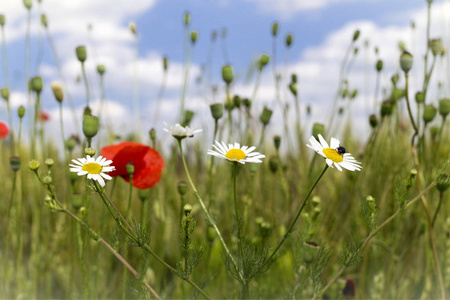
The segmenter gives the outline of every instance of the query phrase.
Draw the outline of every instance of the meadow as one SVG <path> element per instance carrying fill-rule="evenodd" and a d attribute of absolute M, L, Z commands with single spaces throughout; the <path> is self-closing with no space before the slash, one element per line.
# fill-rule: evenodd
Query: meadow
<path fill-rule="evenodd" d="M 298 76 L 272 67 L 274 54 L 262 54 L 253 64 L 257 77 L 272 72 L 277 98 L 262 109 L 255 105 L 260 82 L 256 79 L 252 95 L 239 95 L 232 92 L 236 81 L 233 65 L 218 66 L 222 76 L 220 85 L 206 88 L 223 91 L 225 97 L 210 105 L 210 114 L 198 114 L 185 108 L 187 86 L 185 81 L 178 106 L 173 108 L 178 117 L 178 124 L 165 124 L 161 135 L 151 128 L 127 132 L 115 132 L 103 110 L 91 110 L 89 89 L 98 88 L 103 96 L 109 66 L 97 65 L 98 87 L 88 82 L 84 67 L 90 53 L 83 44 L 73 50 L 78 60 L 86 94 L 84 114 L 77 115 L 79 134 L 68 133 L 61 120 L 59 137 L 46 133 L 46 116 L 41 101 L 42 89 L 51 90 L 61 111 L 68 106 L 68 93 L 64 80 L 48 82 L 27 72 L 28 105 L 13 109 L 6 65 L 10 62 L 5 54 L 2 61 L 5 77 L 1 93 L 7 119 L 0 121 L 0 250 L 0 299 L 189 299 L 193 298 L 286 299 L 444 299 L 450 296 L 450 211 L 449 202 L 450 170 L 449 97 L 433 98 L 430 89 L 450 83 L 437 81 L 435 65 L 449 53 L 441 39 L 432 37 L 429 27 L 424 42 L 426 53 L 413 53 L 400 43 L 397 69 L 383 93 L 374 90 L 373 110 L 365 125 L 357 123 L 351 108 L 355 101 L 363 101 L 348 80 L 352 62 L 357 57 L 360 32 L 356 27 L 353 35 L 348 37 L 348 50 L 341 63 L 341 72 L 336 80 L 335 99 L 329 99 L 328 121 L 325 125 L 312 119 L 309 106 L 299 97 L 302 86 Z M 415 68 L 416 57 L 424 57 L 424 69 L 419 91 L 409 86 L 409 72 Z M 187 12 L 183 17 L 187 51 L 196 44 L 199 33 L 190 29 L 191 15 Z M 281 36 L 275 21 L 269 33 L 274 39 L 284 39 L 284 47 L 289 50 L 295 40 L 293 35 Z M 386 66 L 378 59 L 370 70 L 376 78 Z M 9 17 L 0 12 L 0 28 L 3 34 Z M 368 127 L 367 139 L 353 129 L 359 126 Z M 46 30 L 51 22 L 42 14 L 40 25 Z M 163 70 L 171 68 L 167 58 L 160 58 Z M 31 0 L 23 0 L 28 14 L 32 8 Z M 135 24 L 130 24 L 130 34 L 137 35 Z M 423 1 L 430 11 L 434 1 Z M 212 34 L 211 39 L 220 39 L 221 32 Z M 2 34 L 3 54 L 7 45 Z M 210 130 L 194 127 L 202 123 Z M 191 65 L 186 58 L 185 71 Z"/>

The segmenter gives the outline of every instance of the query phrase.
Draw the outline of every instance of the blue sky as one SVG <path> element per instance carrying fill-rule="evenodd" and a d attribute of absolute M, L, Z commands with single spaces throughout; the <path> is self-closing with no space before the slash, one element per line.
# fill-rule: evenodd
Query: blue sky
<path fill-rule="evenodd" d="M 404 41 L 410 50 L 423 55 L 425 40 L 424 36 L 426 0 L 315 0 L 284 0 L 280 1 L 258 0 L 194 0 L 190 1 L 168 0 L 136 0 L 132 2 L 121 0 L 76 1 L 42 0 L 42 11 L 48 15 L 50 28 L 58 50 L 67 82 L 66 90 L 71 94 L 76 107 L 80 112 L 85 103 L 83 86 L 75 81 L 81 70 L 73 52 L 76 45 L 88 46 L 88 60 L 86 64 L 91 85 L 94 107 L 98 106 L 98 80 L 95 70 L 96 63 L 106 64 L 106 108 L 113 119 L 124 120 L 115 125 L 118 129 L 131 130 L 132 109 L 133 78 L 139 78 L 140 118 L 144 120 L 143 127 L 160 126 L 151 122 L 148 117 L 155 109 L 156 96 L 163 76 L 161 64 L 162 55 L 168 55 L 170 62 L 168 86 L 165 93 L 159 119 L 174 122 L 173 109 L 179 103 L 183 69 L 183 38 L 182 16 L 188 10 L 193 18 L 190 29 L 199 31 L 199 39 L 194 52 L 186 107 L 203 116 L 197 120 L 199 126 L 209 117 L 208 106 L 213 101 L 205 87 L 194 84 L 201 65 L 205 63 L 212 31 L 227 28 L 227 49 L 238 80 L 233 86 L 232 92 L 249 98 L 256 78 L 246 76 L 253 60 L 262 53 L 272 54 L 271 23 L 276 20 L 280 23 L 277 64 L 286 81 L 291 71 L 299 74 L 301 103 L 313 106 L 312 121 L 326 122 L 326 111 L 331 102 L 337 87 L 337 75 L 340 63 L 355 29 L 361 29 L 361 37 L 357 44 L 360 51 L 349 78 L 350 85 L 360 91 L 353 108 L 354 119 L 364 123 L 369 111 L 366 102 L 373 98 L 374 72 L 370 72 L 378 58 L 384 59 L 386 67 L 383 71 L 382 86 L 388 86 L 390 76 L 396 71 L 399 52 L 397 45 L 399 40 Z M 5 14 L 7 22 L 5 29 L 6 34 L 10 87 L 13 94 L 11 102 L 14 107 L 26 103 L 24 77 L 25 27 L 26 13 L 21 0 L 8 0 L 0 5 L 0 13 Z M 46 84 L 43 100 L 44 109 L 51 113 L 53 122 L 58 122 L 57 106 L 51 95 L 49 86 L 51 81 L 60 81 L 48 41 L 44 39 L 44 58 L 40 70 Z M 433 3 L 432 37 L 441 36 L 448 47 L 450 1 L 443 0 Z M 270 67 L 263 74 L 255 108 L 256 115 L 263 105 L 268 105 L 275 110 L 275 118 L 280 118 L 274 99 L 273 76 Z M 33 0 L 32 19 L 32 35 L 31 76 L 36 75 L 35 68 L 39 37 L 42 33 L 38 20 L 38 2 Z M 223 85 L 220 79 L 220 67 L 224 64 L 219 37 L 213 55 L 213 83 L 223 92 Z M 136 68 L 133 38 L 127 26 L 132 21 L 138 24 L 140 55 Z M 284 36 L 288 33 L 294 34 L 294 41 L 287 67 L 283 66 L 284 48 Z M 417 63 L 415 78 L 420 78 L 420 60 L 416 59 Z M 412 32 L 410 26 L 412 19 L 417 23 L 416 32 Z M 372 49 L 379 46 L 380 54 L 377 58 Z M 2 106 L 0 119 L 5 119 L 6 115 Z M 3 71 L 0 75 L 0 84 L 4 85 Z M 220 93 L 216 101 L 222 101 L 224 95 Z M 65 117 L 68 128 L 74 125 Z M 364 41 L 369 41 L 369 48 L 364 47 Z M 66 105 L 65 116 L 70 114 Z M 93 25 L 91 31 L 87 30 L 89 24 Z M 440 63 L 448 65 L 448 59 Z M 290 101 L 285 93 L 285 101 Z"/>

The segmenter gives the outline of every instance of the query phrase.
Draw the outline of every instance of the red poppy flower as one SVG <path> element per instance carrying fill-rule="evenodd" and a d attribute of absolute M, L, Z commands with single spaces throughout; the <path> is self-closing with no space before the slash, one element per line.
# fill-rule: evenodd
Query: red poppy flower
<path fill-rule="evenodd" d="M 2 139 L 8 136 L 9 132 L 9 128 L 7 124 L 3 122 L 0 121 L 0 139 Z"/>
<path fill-rule="evenodd" d="M 37 119 L 42 122 L 44 122 L 49 121 L 50 117 L 49 114 L 44 111 L 39 111 L 37 114 Z"/>
<path fill-rule="evenodd" d="M 116 168 L 114 171 L 109 173 L 110 176 L 120 176 L 129 182 L 129 176 L 126 169 L 127 163 L 133 163 L 134 167 L 133 182 L 133 186 L 140 189 L 147 189 L 154 186 L 160 180 L 162 171 L 164 167 L 164 160 L 156 150 L 148 146 L 139 143 L 131 142 L 123 142 L 119 144 L 107 146 L 101 149 L 101 155 L 104 157 L 113 161 L 112 165 Z"/>

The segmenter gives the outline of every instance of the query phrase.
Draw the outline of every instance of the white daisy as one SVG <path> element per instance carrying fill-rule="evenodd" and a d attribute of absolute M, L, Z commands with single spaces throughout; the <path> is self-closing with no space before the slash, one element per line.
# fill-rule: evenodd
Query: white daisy
<path fill-rule="evenodd" d="M 71 172 L 77 172 L 77 176 L 82 176 L 87 174 L 87 178 L 98 181 L 101 186 L 104 187 L 105 183 L 104 179 L 110 180 L 113 178 L 104 172 L 110 172 L 115 170 L 115 167 L 110 165 L 112 162 L 112 160 L 107 160 L 104 157 L 100 156 L 96 159 L 88 155 L 84 158 L 73 159 L 72 162 L 75 164 L 68 164 L 73 168 L 69 168 Z"/>
<path fill-rule="evenodd" d="M 359 171 L 363 168 L 359 165 L 362 163 L 357 161 L 350 153 L 347 153 L 345 148 L 341 146 L 339 140 L 332 137 L 331 139 L 330 146 L 320 134 L 318 135 L 320 143 L 312 136 L 309 140 L 311 145 L 306 144 L 310 148 L 314 150 L 319 154 L 325 158 L 327 163 L 329 167 L 333 167 L 333 163 L 339 171 L 342 171 L 342 168 L 352 171 Z"/>
<path fill-rule="evenodd" d="M 215 156 L 221 158 L 226 159 L 232 162 L 238 162 L 242 164 L 249 163 L 263 163 L 260 159 L 266 156 L 257 152 L 251 152 L 257 147 L 253 146 L 252 147 L 244 146 L 240 147 L 240 144 L 236 142 L 227 146 L 224 142 L 220 143 L 217 141 L 215 141 L 215 145 L 213 145 L 214 150 L 208 150 L 207 154 Z"/>
<path fill-rule="evenodd" d="M 196 134 L 202 132 L 202 129 L 192 129 L 188 126 L 184 127 L 177 123 L 176 125 L 172 125 L 165 123 L 164 124 L 164 131 L 168 132 L 169 133 L 173 136 L 178 139 L 183 139 L 187 137 L 192 137 Z"/>

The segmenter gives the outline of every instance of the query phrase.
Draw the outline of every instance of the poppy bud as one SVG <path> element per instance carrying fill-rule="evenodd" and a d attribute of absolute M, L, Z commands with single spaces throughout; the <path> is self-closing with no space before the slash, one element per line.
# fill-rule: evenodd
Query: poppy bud
<path fill-rule="evenodd" d="M 339 107 L 338 112 L 339 115 L 342 115 L 344 112 L 344 108 L 343 107 Z"/>
<path fill-rule="evenodd" d="M 21 164 L 21 160 L 20 157 L 16 156 L 12 156 L 11 158 L 10 156 L 10 166 L 12 171 L 17 172 L 20 168 Z"/>
<path fill-rule="evenodd" d="M 273 142 L 274 140 L 274 145 L 277 151 L 279 149 L 281 142 L 281 136 L 277 135 L 275 137 L 274 135 Z"/>
<path fill-rule="evenodd" d="M 424 94 L 423 92 L 420 91 L 416 92 L 415 97 L 416 104 L 417 103 L 423 103 L 425 101 Z"/>
<path fill-rule="evenodd" d="M 84 115 L 83 118 L 83 122 L 82 126 L 83 132 L 86 138 L 90 139 L 94 137 L 98 132 L 99 128 L 99 120 L 97 117 L 90 115 Z"/>
<path fill-rule="evenodd" d="M 192 205 L 188 204 L 185 204 L 183 208 L 184 215 L 187 216 L 191 213 L 192 209 Z"/>
<path fill-rule="evenodd" d="M 260 116 L 260 121 L 264 124 L 262 125 L 267 125 L 270 121 L 273 111 L 268 108 L 265 106 L 263 110 L 263 111 Z"/>
<path fill-rule="evenodd" d="M 413 57 L 409 52 L 405 51 L 404 50 L 400 57 L 400 66 L 404 73 L 408 73 L 412 67 L 413 61 Z"/>
<path fill-rule="evenodd" d="M 312 109 L 310 105 L 307 105 L 306 110 L 308 116 L 311 115 L 312 111 Z"/>
<path fill-rule="evenodd" d="M 211 34 L 211 40 L 214 41 L 216 40 L 217 36 L 217 31 L 215 30 L 213 30 Z"/>
<path fill-rule="evenodd" d="M 6 87 L 5 87 L 1 89 L 0 92 L 2 97 L 5 101 L 9 101 L 9 95 L 10 97 L 9 89 Z"/>
<path fill-rule="evenodd" d="M 435 107 L 433 105 L 429 104 L 424 106 L 423 119 L 425 123 L 426 124 L 432 121 L 435 117 L 437 113 L 437 111 Z"/>
<path fill-rule="evenodd" d="M 369 122 L 371 127 L 374 128 L 377 126 L 378 122 L 378 120 L 375 114 L 373 114 L 369 116 Z"/>
<path fill-rule="evenodd" d="M 297 87 L 295 83 L 293 82 L 289 84 L 289 89 L 294 96 L 297 96 Z"/>
<path fill-rule="evenodd" d="M 184 16 L 183 17 L 183 22 L 185 27 L 188 27 L 190 24 L 191 20 L 191 16 L 189 12 L 185 12 Z"/>
<path fill-rule="evenodd" d="M 278 158 L 275 156 L 271 156 L 269 160 L 269 168 L 274 175 L 277 172 L 279 164 Z"/>
<path fill-rule="evenodd" d="M 353 89 L 351 94 L 350 97 L 352 99 L 356 98 L 358 94 L 358 90 L 357 89 Z"/>
<path fill-rule="evenodd" d="M 210 107 L 211 113 L 214 119 L 216 120 L 220 119 L 223 115 L 223 104 L 219 103 L 214 103 L 216 104 L 211 104 Z"/>
<path fill-rule="evenodd" d="M 442 40 L 440 39 L 433 39 L 429 41 L 429 46 L 432 52 L 433 56 L 440 54 L 443 46 L 442 44 Z"/>
<path fill-rule="evenodd" d="M 259 70 L 262 71 L 263 67 L 264 67 L 269 63 L 270 59 L 270 57 L 266 54 L 262 54 L 259 59 L 258 58 L 257 65 Z"/>
<path fill-rule="evenodd" d="M 404 42 L 403 41 L 399 41 L 398 44 L 399 50 L 402 52 L 406 51 L 406 46 Z"/>
<path fill-rule="evenodd" d="M 134 22 L 130 22 L 129 24 L 129 28 L 131 32 L 134 36 L 137 36 L 137 31 L 136 24 Z"/>
<path fill-rule="evenodd" d="M 61 86 L 58 82 L 53 82 L 52 81 L 51 86 L 55 99 L 60 103 L 62 103 L 64 98 L 63 90 Z"/>
<path fill-rule="evenodd" d="M 394 74 L 391 78 L 391 81 L 394 86 L 396 86 L 399 80 L 399 76 L 398 74 Z"/>
<path fill-rule="evenodd" d="M 233 74 L 233 70 L 232 66 L 228 65 L 226 65 L 222 67 L 222 77 L 225 82 L 229 85 L 233 80 L 234 76 Z"/>
<path fill-rule="evenodd" d="M 359 38 L 360 34 L 360 30 L 356 30 L 353 35 L 352 41 L 354 42 Z"/>
<path fill-rule="evenodd" d="M 381 72 L 381 71 L 383 68 L 383 61 L 381 60 L 377 60 L 376 65 L 376 70 L 377 72 Z"/>
<path fill-rule="evenodd" d="M 169 60 L 168 62 L 168 57 L 164 56 L 166 57 L 163 57 L 163 70 L 166 71 L 168 70 L 168 66 Z"/>
<path fill-rule="evenodd" d="M 66 143 L 66 148 L 67 148 L 69 152 L 73 150 L 76 144 L 76 140 L 74 138 L 70 138 L 66 141 L 65 145 Z"/>
<path fill-rule="evenodd" d="M 106 69 L 104 65 L 103 64 L 99 64 L 98 66 L 97 64 L 97 71 L 99 75 L 103 75 L 105 73 Z"/>
<path fill-rule="evenodd" d="M 389 116 L 392 114 L 393 106 L 393 101 L 389 99 L 388 100 L 384 100 L 381 105 L 381 115 L 382 117 Z"/>
<path fill-rule="evenodd" d="M 446 116 L 450 113 L 450 99 L 440 99 L 439 102 L 439 113 L 445 120 Z"/>
<path fill-rule="evenodd" d="M 293 83 L 297 83 L 298 79 L 297 75 L 294 73 L 292 74 L 291 75 L 291 82 Z"/>
<path fill-rule="evenodd" d="M 319 123 L 314 123 L 312 129 L 312 134 L 317 140 L 319 134 L 323 136 L 325 132 L 325 126 L 323 124 Z"/>
<path fill-rule="evenodd" d="M 273 37 L 277 36 L 278 31 L 279 27 L 279 23 L 277 22 L 273 22 L 272 27 L 272 35 Z"/>
<path fill-rule="evenodd" d="M 233 98 L 233 102 L 235 107 L 238 108 L 240 108 L 241 102 L 242 102 L 240 97 L 237 95 L 236 94 Z"/>
<path fill-rule="evenodd" d="M 188 187 L 186 182 L 184 181 L 179 181 L 178 184 L 177 188 L 178 192 L 181 196 L 184 196 L 187 192 Z"/>
<path fill-rule="evenodd" d="M 292 45 L 293 41 L 293 35 L 291 34 L 287 34 L 285 39 L 285 43 L 287 47 L 290 47 Z"/>
<path fill-rule="evenodd" d="M 126 165 L 126 171 L 128 174 L 128 175 L 132 176 L 134 174 L 135 170 L 135 168 L 133 162 L 128 162 Z"/>
<path fill-rule="evenodd" d="M 441 192 L 443 192 L 449 188 L 450 184 L 450 179 L 449 175 L 445 173 L 441 173 L 438 177 L 437 179 L 437 183 L 436 185 L 437 189 Z"/>
<path fill-rule="evenodd" d="M 192 121 L 193 117 L 195 114 L 194 112 L 190 110 L 186 110 L 185 113 L 184 117 L 184 121 L 182 122 L 182 126 L 185 127 L 185 126 L 189 126 L 190 122 Z"/>
<path fill-rule="evenodd" d="M 40 165 L 39 161 L 35 160 L 31 160 L 28 165 L 31 170 L 33 171 L 37 171 L 39 169 Z"/>
<path fill-rule="evenodd" d="M 155 129 L 153 128 L 151 128 L 149 132 L 150 139 L 153 141 L 156 140 L 156 135 L 157 133 Z"/>
<path fill-rule="evenodd" d="M 404 89 L 394 88 L 392 91 L 391 96 L 394 101 L 398 101 L 399 100 L 405 96 L 405 91 Z"/>
<path fill-rule="evenodd" d="M 47 28 L 48 24 L 48 19 L 46 15 L 45 14 L 41 14 L 40 19 L 40 21 L 43 27 Z"/>
<path fill-rule="evenodd" d="M 246 109 L 246 110 L 250 110 L 251 106 L 251 100 L 247 98 L 244 98 L 246 99 L 242 99 L 244 100 L 242 101 Z"/>
<path fill-rule="evenodd" d="M 25 114 L 25 107 L 23 106 L 19 106 L 18 109 L 18 116 L 19 118 L 23 118 L 23 117 Z"/>
<path fill-rule="evenodd" d="M 31 82 L 30 86 L 31 90 L 35 91 L 36 93 L 40 93 L 42 91 L 43 87 L 43 82 L 42 77 L 38 76 L 36 76 L 32 78 L 31 77 L 30 84 Z"/>
<path fill-rule="evenodd" d="M 234 106 L 234 101 L 232 99 L 228 98 L 225 101 L 225 102 L 224 106 L 226 110 L 230 111 L 233 110 Z"/>
<path fill-rule="evenodd" d="M 87 51 L 85 46 L 78 46 L 76 49 L 76 55 L 78 59 L 81 63 L 85 63 L 83 62 L 86 61 L 87 57 Z"/>
<path fill-rule="evenodd" d="M 4 14 L 0 14 L 0 26 L 2 26 L 2 28 L 5 24 L 6 18 L 5 20 L 5 15 Z"/>
<path fill-rule="evenodd" d="M 23 3 L 26 8 L 26 9 L 30 10 L 32 6 L 32 0 L 23 0 Z"/>
<path fill-rule="evenodd" d="M 190 37 L 192 44 L 195 44 L 198 38 L 198 32 L 196 31 L 191 31 L 190 36 Z"/>

